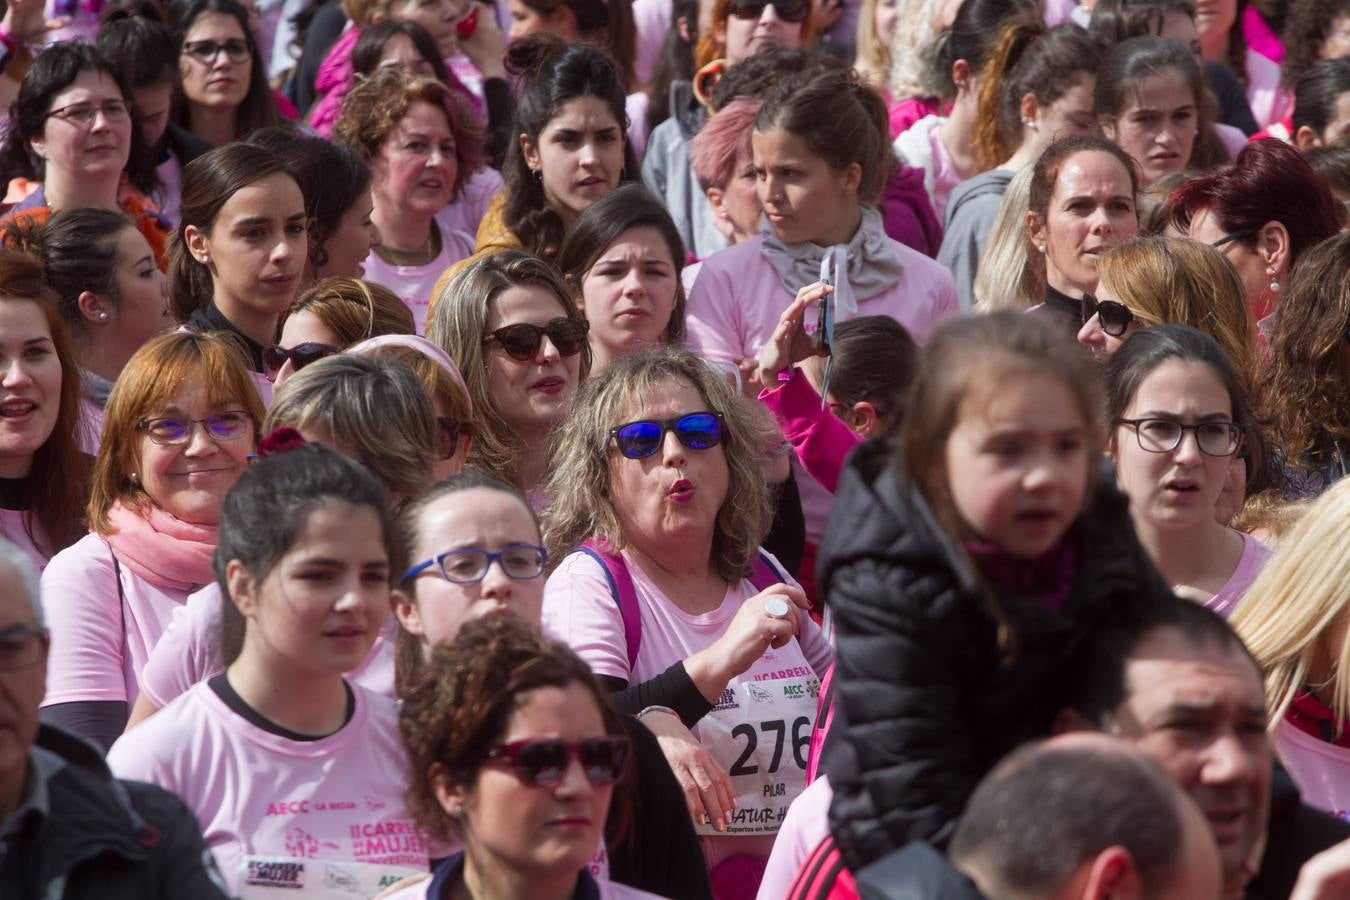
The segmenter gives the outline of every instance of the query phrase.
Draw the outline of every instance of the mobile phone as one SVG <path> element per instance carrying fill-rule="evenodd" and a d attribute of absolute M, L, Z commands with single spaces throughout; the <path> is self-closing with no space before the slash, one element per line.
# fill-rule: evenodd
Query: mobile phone
<path fill-rule="evenodd" d="M 834 292 L 831 290 L 818 301 L 817 327 L 815 332 L 816 350 L 823 354 L 830 354 L 834 333 L 835 309 Z M 833 269 L 830 264 L 832 257 L 828 255 L 822 264 L 820 282 L 833 288 L 835 281 Z"/>
<path fill-rule="evenodd" d="M 456 24 L 456 29 L 457 35 L 460 40 L 468 40 L 473 36 L 476 30 L 480 8 L 478 4 L 474 2 L 466 16 Z"/>

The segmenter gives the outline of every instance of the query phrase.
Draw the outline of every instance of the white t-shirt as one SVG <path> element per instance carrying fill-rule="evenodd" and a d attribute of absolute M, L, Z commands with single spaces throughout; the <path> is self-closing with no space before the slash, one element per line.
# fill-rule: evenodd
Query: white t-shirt
<path fill-rule="evenodd" d="M 176 794 L 195 814 L 230 892 L 246 898 L 336 896 L 332 890 L 352 885 L 374 888 L 428 869 L 428 850 L 402 800 L 407 781 L 406 756 L 399 739 L 396 702 L 354 685 L 355 707 L 351 720 L 335 734 L 313 741 L 296 741 L 259 728 L 235 712 L 204 682 L 119 739 L 107 756 L 116 777 L 151 782 Z M 374 889 L 350 896 L 374 896 Z"/>

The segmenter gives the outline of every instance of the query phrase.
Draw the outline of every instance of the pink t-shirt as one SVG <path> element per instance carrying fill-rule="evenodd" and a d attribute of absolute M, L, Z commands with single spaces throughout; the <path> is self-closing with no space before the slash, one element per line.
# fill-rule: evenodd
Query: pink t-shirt
<path fill-rule="evenodd" d="M 364 280 L 384 286 L 400 297 L 413 313 L 417 335 L 425 334 L 427 312 L 435 283 L 447 267 L 474 254 L 475 239 L 472 235 L 462 231 L 441 228 L 442 245 L 440 254 L 430 263 L 420 266 L 398 266 L 386 262 L 373 250 L 364 263 Z"/>
<path fill-rule="evenodd" d="M 155 707 L 161 709 L 197 684 L 224 670 L 219 641 L 222 597 L 218 584 L 212 584 L 192 594 L 172 614 L 141 673 L 141 690 Z M 347 674 L 348 680 L 378 694 L 392 697 L 394 693 L 394 644 L 398 626 L 391 613 L 387 618 L 371 649 L 360 667 Z"/>
<path fill-rule="evenodd" d="M 705 260 L 688 298 L 686 325 L 688 346 L 709 361 L 721 365 L 733 364 L 735 357 L 753 358 L 771 337 L 783 310 L 793 301 L 794 293 L 783 286 L 775 269 L 761 253 L 762 236 L 758 236 L 715 253 Z M 916 341 L 922 345 L 940 322 L 957 314 L 958 304 L 952 275 L 943 265 L 892 239 L 887 239 L 904 266 L 900 279 L 888 290 L 858 302 L 858 315 L 887 315 L 904 325 Z"/>
<path fill-rule="evenodd" d="M 788 895 L 801 867 L 810 855 L 829 835 L 828 813 L 833 795 L 828 776 L 821 776 L 811 783 L 791 805 L 781 826 L 766 868 L 757 896 L 757 900 L 780 900 Z"/>
<path fill-rule="evenodd" d="M 1294 98 L 1292 93 L 1280 87 L 1281 66 L 1252 49 L 1248 49 L 1245 58 L 1245 68 L 1248 82 L 1247 95 L 1253 116 L 1259 127 L 1265 128 L 1292 115 Z"/>
<path fill-rule="evenodd" d="M 667 34 L 672 29 L 673 0 L 633 0 L 632 12 L 636 34 L 634 69 L 635 80 L 640 84 L 649 84 L 654 69 L 661 56 Z"/>
<path fill-rule="evenodd" d="M 1222 123 L 1213 123 L 1211 127 L 1223 145 L 1230 160 L 1234 158 L 1244 148 L 1248 141 L 1247 136 L 1238 128 Z"/>
<path fill-rule="evenodd" d="M 132 705 L 138 697 L 141 672 L 176 608 L 182 607 L 190 592 L 155 586 L 124 565 L 120 566 L 121 597 L 111 549 L 104 539 L 93 532 L 52 558 L 41 579 L 48 625 L 52 638 L 44 705 L 85 701 L 124 701 Z"/>
<path fill-rule="evenodd" d="M 355 708 L 351 721 L 334 734 L 314 741 L 295 741 L 256 727 L 233 711 L 203 682 L 115 742 L 106 759 L 116 777 L 150 782 L 173 792 L 193 811 L 232 895 L 287 896 L 285 889 L 367 881 L 373 869 L 392 881 L 428 868 L 428 851 L 402 799 L 407 782 L 406 755 L 399 739 L 396 702 L 354 685 Z"/>
<path fill-rule="evenodd" d="M 1226 619 L 1231 615 L 1246 592 L 1272 554 L 1271 550 L 1259 541 L 1247 534 L 1241 533 L 1243 541 L 1243 551 L 1235 570 L 1224 585 L 1205 606 Z"/>
<path fill-rule="evenodd" d="M 1276 728 L 1274 735 L 1276 748 L 1279 756 L 1294 779 L 1304 802 L 1350 821 L 1350 749 L 1326 743 L 1283 720 Z"/>
<path fill-rule="evenodd" d="M 782 813 L 805 785 L 805 744 L 814 718 L 820 678 L 831 663 L 831 648 L 816 623 L 803 615 L 798 638 L 778 650 L 770 648 L 743 673 L 731 679 L 717 703 L 692 731 L 730 773 L 738 806 L 726 836 L 701 827 L 703 852 L 710 868 L 731 855 L 741 853 L 767 858 Z M 622 615 L 610 589 L 606 571 L 591 557 L 578 553 L 567 556 L 546 582 L 541 625 L 573 648 L 597 675 L 621 678 L 634 685 L 652 679 L 677 662 L 711 646 L 723 635 L 743 603 L 759 592 L 748 579 L 729 586 L 720 607 L 710 612 L 692 616 L 673 604 L 627 554 L 623 555 L 633 581 L 641 622 L 641 645 L 633 668 L 629 667 Z"/>
<path fill-rule="evenodd" d="M 598 892 L 599 900 L 664 900 L 661 897 L 635 888 L 596 877 L 595 882 Z M 434 896 L 429 892 L 434 881 L 430 876 L 421 881 L 391 893 L 381 895 L 380 900 L 443 900 L 438 896 Z"/>
<path fill-rule="evenodd" d="M 25 522 L 26 511 L 20 510 L 0 509 L 0 537 L 4 538 L 26 553 L 40 572 L 46 568 L 49 560 L 38 548 L 28 533 Z M 34 521 L 31 526 L 40 533 L 39 525 Z M 44 612 L 49 606 L 49 601 L 44 600 Z"/>
<path fill-rule="evenodd" d="M 444 233 L 449 230 L 457 230 L 474 236 L 495 194 L 503 188 L 504 180 L 498 170 L 485 166 L 474 173 L 468 178 L 453 201 L 434 217 Z"/>

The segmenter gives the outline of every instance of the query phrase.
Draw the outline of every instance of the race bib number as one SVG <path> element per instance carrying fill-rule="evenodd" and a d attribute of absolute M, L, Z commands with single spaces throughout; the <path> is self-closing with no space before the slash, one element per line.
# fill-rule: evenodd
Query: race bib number
<path fill-rule="evenodd" d="M 354 900 L 373 897 L 407 876 L 426 873 L 425 868 L 333 860 L 262 856 L 243 856 L 240 866 L 240 900 L 273 900 L 280 897 L 301 898 L 308 900 Z"/>
<path fill-rule="evenodd" d="M 820 683 L 805 661 L 800 666 L 774 671 L 758 665 L 740 678 L 728 686 L 710 713 L 697 725 L 700 741 L 727 770 L 734 787 L 737 806 L 730 814 L 727 832 L 718 832 L 710 826 L 697 826 L 698 833 L 705 836 L 775 834 L 792 801 L 804 789 L 807 758 Z"/>

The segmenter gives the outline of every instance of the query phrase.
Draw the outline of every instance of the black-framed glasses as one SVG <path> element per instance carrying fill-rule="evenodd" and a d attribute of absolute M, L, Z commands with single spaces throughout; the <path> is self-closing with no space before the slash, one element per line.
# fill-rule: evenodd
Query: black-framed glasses
<path fill-rule="evenodd" d="M 278 345 L 270 345 L 263 350 L 262 355 L 265 377 L 270 381 L 274 381 L 278 373 L 288 359 L 292 362 L 293 370 L 298 371 L 313 362 L 340 352 L 338 348 L 319 342 L 303 342 L 291 348 L 284 348 Z"/>
<path fill-rule="evenodd" d="M 490 749 L 486 755 L 487 761 L 500 762 L 510 769 L 524 785 L 538 787 L 554 787 L 561 783 L 572 760 L 579 761 L 587 780 L 593 787 L 607 787 L 617 782 L 622 775 L 629 755 L 630 744 L 626 736 L 605 736 L 574 742 L 555 740 L 524 740 L 506 743 Z"/>
<path fill-rule="evenodd" d="M 399 581 L 407 581 L 434 567 L 446 581 L 458 584 L 472 584 L 481 581 L 487 574 L 492 564 L 496 561 L 508 577 L 514 580 L 529 580 L 539 577 L 543 572 L 548 560 L 548 554 L 546 548 L 527 544 L 511 544 L 497 551 L 489 551 L 478 548 L 463 548 L 446 552 L 410 568 L 403 575 Z"/>
<path fill-rule="evenodd" d="M 207 65 L 213 64 L 220 52 L 224 52 L 231 63 L 241 63 L 249 60 L 252 55 L 252 48 L 247 40 L 240 38 L 232 38 L 221 42 L 205 40 L 187 42 L 183 46 L 183 52 L 195 60 Z"/>
<path fill-rule="evenodd" d="M 721 442 L 723 420 L 721 414 L 703 411 L 686 414 L 678 417 L 661 420 L 640 420 L 624 424 L 610 430 L 609 434 L 623 456 L 629 459 L 642 459 L 652 456 L 660 449 L 666 433 L 673 430 L 680 441 L 686 448 L 693 450 L 707 450 Z"/>
<path fill-rule="evenodd" d="M 196 425 L 202 425 L 210 438 L 218 443 L 240 439 L 250 432 L 254 422 L 245 411 L 229 411 L 200 419 L 192 419 L 185 417 L 160 417 L 141 420 L 136 427 L 147 435 L 153 443 L 164 445 L 178 445 L 186 443 L 190 440 Z"/>
<path fill-rule="evenodd" d="M 108 123 L 124 121 L 129 117 L 130 111 L 126 101 L 121 99 L 108 99 L 98 103 L 77 103 L 58 108 L 47 113 L 47 118 L 58 118 L 79 126 L 86 126 L 91 124 L 100 112 Z"/>
<path fill-rule="evenodd" d="M 1194 432 L 1199 450 L 1206 455 L 1218 457 L 1228 457 L 1233 455 L 1241 445 L 1243 433 L 1241 428 L 1233 422 L 1221 421 L 1208 422 L 1186 425 L 1170 419 L 1154 418 L 1137 419 L 1117 419 L 1116 424 L 1132 427 L 1135 431 L 1139 446 L 1147 452 L 1164 453 L 1175 451 L 1179 447 L 1186 432 Z"/>
<path fill-rule="evenodd" d="M 1238 230 L 1228 234 L 1209 245 L 1214 248 L 1219 248 L 1229 243 L 1246 239 L 1255 235 L 1258 229 L 1253 227 Z"/>
<path fill-rule="evenodd" d="M 1109 336 L 1121 337 L 1136 318 L 1132 311 L 1124 304 L 1109 300 L 1099 301 L 1091 293 L 1085 293 L 1081 301 L 1081 321 L 1085 325 L 1094 315 L 1098 316 L 1102 331 Z"/>
<path fill-rule="evenodd" d="M 25 626 L 14 626 L 0 631 L 0 671 L 16 671 L 32 667 L 40 661 L 42 653 L 50 640 L 47 630 Z"/>
<path fill-rule="evenodd" d="M 484 346 L 496 340 L 510 357 L 519 361 L 529 361 L 537 356 L 546 335 L 562 356 L 574 356 L 585 347 L 589 326 L 589 321 L 565 317 L 556 317 L 543 326 L 530 323 L 518 323 L 500 328 L 487 335 L 483 340 Z"/>
<path fill-rule="evenodd" d="M 807 0 L 769 0 L 737 0 L 730 8 L 730 15 L 741 20 L 756 20 L 761 17 L 766 6 L 772 5 L 778 18 L 787 23 L 798 23 L 804 21 L 808 7 Z"/>

